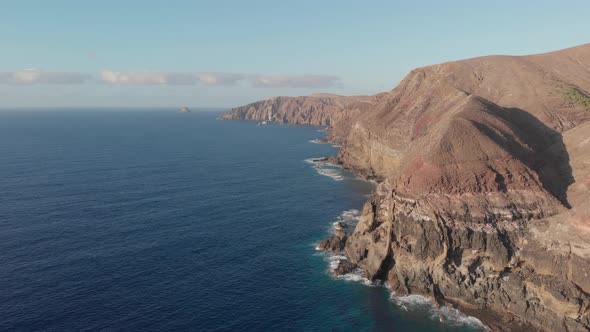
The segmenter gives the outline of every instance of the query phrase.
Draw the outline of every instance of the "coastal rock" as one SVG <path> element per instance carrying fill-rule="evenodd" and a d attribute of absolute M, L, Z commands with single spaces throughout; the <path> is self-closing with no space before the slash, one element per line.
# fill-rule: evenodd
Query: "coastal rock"
<path fill-rule="evenodd" d="M 347 241 L 347 236 L 340 231 L 338 231 L 337 234 L 321 241 L 318 246 L 318 250 L 325 251 L 343 251 L 345 247 L 346 239 Z"/>
<path fill-rule="evenodd" d="M 590 44 L 560 51 L 530 56 L 489 56 L 446 63 L 415 69 L 392 91 L 374 96 L 359 107 L 352 107 L 339 99 L 321 100 L 316 97 L 268 100 L 235 109 L 223 117 L 259 120 L 269 116 L 273 121 L 331 126 L 327 140 L 341 145 L 337 160 L 330 161 L 367 178 L 377 179 L 379 184 L 364 207 L 353 233 L 339 233 L 321 243 L 323 250 L 344 250 L 349 260 L 341 262 L 341 274 L 361 269 L 368 279 L 385 281 L 397 295 L 418 294 L 457 308 L 480 319 L 495 331 L 590 331 L 590 144 Z"/>
<path fill-rule="evenodd" d="M 338 265 L 334 270 L 333 273 L 338 276 L 340 276 L 355 272 L 357 270 L 357 266 L 349 261 L 347 260 L 341 260 Z"/>
<path fill-rule="evenodd" d="M 448 218 L 424 201 L 400 196 L 386 184 L 382 184 L 366 204 L 358 225 L 346 244 L 346 252 L 352 263 L 365 271 L 367 278 L 386 281 L 397 295 L 418 294 L 429 297 L 440 303 L 450 304 L 478 317 L 496 330 L 533 331 L 586 331 L 589 327 L 590 296 L 587 289 L 588 257 L 573 255 L 566 251 L 558 251 L 548 256 L 547 245 L 533 238 L 524 221 L 495 221 L 488 223 L 475 220 L 467 215 Z M 500 317 L 504 323 L 494 327 Z M 590 247 L 584 241 L 586 252 Z"/>

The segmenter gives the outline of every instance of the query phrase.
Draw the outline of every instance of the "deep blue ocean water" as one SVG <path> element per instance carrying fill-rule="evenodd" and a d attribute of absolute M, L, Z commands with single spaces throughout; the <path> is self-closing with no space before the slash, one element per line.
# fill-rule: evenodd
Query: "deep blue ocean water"
<path fill-rule="evenodd" d="M 218 112 L 196 112 L 183 114 L 169 110 L 152 111 L 49 110 L 0 112 L 0 330 L 53 331 L 101 330 L 108 331 L 161 331 L 182 330 L 201 331 L 286 330 L 329 331 L 472 331 L 475 327 L 460 320 L 443 320 L 424 304 L 411 305 L 395 303 L 386 289 L 330 277 L 326 257 L 313 248 L 328 232 L 331 224 L 343 211 L 361 208 L 372 186 L 345 173 L 342 182 L 320 174 L 304 159 L 336 154 L 336 147 L 308 142 L 323 135 L 318 128 L 274 125 L 261 127 L 249 122 L 215 120 Z"/>

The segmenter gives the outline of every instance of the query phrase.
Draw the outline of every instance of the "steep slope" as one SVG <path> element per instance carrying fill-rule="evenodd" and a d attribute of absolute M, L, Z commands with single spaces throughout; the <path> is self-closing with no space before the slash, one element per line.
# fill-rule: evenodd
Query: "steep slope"
<path fill-rule="evenodd" d="M 377 100 L 377 96 L 351 96 L 351 97 L 328 94 L 316 94 L 316 95 L 296 97 L 275 97 L 234 108 L 222 116 L 223 119 L 269 121 L 280 123 L 285 123 L 305 125 L 329 126 L 339 118 L 345 110 L 354 111 L 359 111 L 364 110 L 372 106 Z"/>
<path fill-rule="evenodd" d="M 399 165 L 399 157 L 411 148 L 410 143 L 430 132 L 430 128 L 437 123 L 442 116 L 469 95 L 475 95 L 505 108 L 517 108 L 525 111 L 553 130 L 560 132 L 573 127 L 590 119 L 590 112 L 568 98 L 568 92 L 575 90 L 587 96 L 590 89 L 588 61 L 590 50 L 590 44 L 571 49 L 533 56 L 491 56 L 441 64 L 413 70 L 403 81 L 368 112 L 348 123 L 341 123 L 340 126 L 352 128 L 348 140 L 351 144 L 343 150 L 342 159 L 352 166 L 369 172 L 373 171 L 381 175 L 387 175 L 398 172 L 392 165 Z M 383 160 L 373 159 L 384 156 Z"/>
<path fill-rule="evenodd" d="M 584 100 L 590 90 L 590 44 L 562 51 L 525 57 L 492 56 L 442 64 L 413 70 L 398 86 L 371 109 L 358 116 L 335 124 L 348 128 L 339 157 L 344 166 L 383 180 L 364 210 L 359 224 L 346 243 L 346 252 L 352 263 L 364 269 L 368 277 L 386 280 L 397 294 L 419 293 L 455 305 L 481 318 L 496 330 L 586 331 L 590 329 L 589 239 L 581 230 L 588 226 L 587 197 L 587 164 L 590 159 L 586 145 L 590 138 L 590 132 L 584 123 L 590 120 L 590 111 L 582 101 L 571 97 L 573 90 Z M 550 248 L 551 255 L 543 255 Z"/>

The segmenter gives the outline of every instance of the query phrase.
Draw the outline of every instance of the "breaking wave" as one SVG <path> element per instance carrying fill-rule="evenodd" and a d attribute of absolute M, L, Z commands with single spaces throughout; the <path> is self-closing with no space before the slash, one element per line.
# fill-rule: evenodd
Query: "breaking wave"
<path fill-rule="evenodd" d="M 335 272 L 338 267 L 343 261 L 347 261 L 349 259 L 343 255 L 328 255 L 327 259 L 329 263 L 329 271 L 332 276 L 337 279 L 347 281 L 355 282 L 359 282 L 367 286 L 371 287 L 375 287 L 382 286 L 382 283 L 378 281 L 372 281 L 366 278 L 363 270 L 358 268 L 351 272 L 341 275 L 337 275 Z"/>
<path fill-rule="evenodd" d="M 334 143 L 324 139 L 314 139 L 307 141 L 314 144 L 329 144 L 333 147 L 336 148 L 340 148 L 343 146 L 340 144 Z M 317 131 L 324 132 L 328 132 L 325 130 L 319 130 Z"/>
<path fill-rule="evenodd" d="M 318 163 L 324 162 L 328 159 L 324 157 L 314 157 L 316 158 L 311 158 L 305 159 L 305 162 L 310 164 L 314 164 L 314 165 Z"/>
<path fill-rule="evenodd" d="M 488 328 L 478 319 L 472 316 L 469 316 L 456 309 L 446 306 L 437 307 L 433 301 L 423 296 L 417 295 L 397 296 L 392 292 L 390 296 L 392 301 L 403 310 L 411 312 L 426 312 L 431 320 L 443 322 L 446 326 L 456 327 L 467 326 L 483 330 L 488 330 Z"/>
<path fill-rule="evenodd" d="M 353 271 L 345 274 L 339 275 L 335 273 L 341 263 L 349 259 L 341 252 L 324 252 L 324 258 L 328 263 L 328 271 L 332 277 L 336 279 L 355 282 L 359 282 L 367 286 L 374 287 L 383 285 L 379 282 L 374 282 L 366 278 L 362 269 L 356 269 Z M 336 231 L 340 231 L 351 232 L 357 224 L 360 217 L 360 211 L 356 209 L 344 210 L 331 225 L 330 229 L 330 233 L 335 234 Z M 316 246 L 316 251 L 320 248 Z"/>
<path fill-rule="evenodd" d="M 331 178 L 336 181 L 340 181 L 344 180 L 344 178 L 341 167 L 328 162 L 327 163 L 327 158 L 309 158 L 304 160 L 306 162 L 312 164 L 317 173 Z"/>
<path fill-rule="evenodd" d="M 343 212 L 341 214 L 337 219 L 337 220 L 332 223 L 332 228 L 333 230 L 337 230 L 343 226 L 346 227 L 354 228 L 358 222 L 360 218 L 360 211 L 356 209 L 351 209 Z"/>
<path fill-rule="evenodd" d="M 331 178 L 336 181 L 342 181 L 343 177 L 338 169 L 326 168 L 317 167 L 316 170 L 318 174 L 326 176 Z"/>
<path fill-rule="evenodd" d="M 458 310 L 448 306 L 443 306 L 437 307 L 433 301 L 426 297 L 418 295 L 396 296 L 394 292 L 390 290 L 390 297 L 393 302 L 403 310 L 422 314 L 425 313 L 431 320 L 440 322 L 449 327 L 468 327 L 484 331 L 490 330 L 478 319 L 465 314 Z M 357 282 L 370 287 L 383 287 L 390 289 L 389 284 L 378 281 L 372 281 L 365 277 L 364 271 L 358 268 L 351 272 L 341 275 L 336 274 L 339 265 L 348 260 L 343 252 L 322 252 L 323 255 L 328 264 L 328 271 L 333 278 L 346 281 Z M 334 233 L 337 231 L 353 231 L 360 218 L 361 212 L 356 209 L 351 209 L 342 212 L 331 224 L 330 233 Z M 320 250 L 317 246 L 315 250 Z"/>

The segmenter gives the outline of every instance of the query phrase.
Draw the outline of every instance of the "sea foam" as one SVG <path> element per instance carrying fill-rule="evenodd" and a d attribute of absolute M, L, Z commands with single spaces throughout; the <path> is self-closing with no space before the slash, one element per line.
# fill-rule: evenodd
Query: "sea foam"
<path fill-rule="evenodd" d="M 431 320 L 443 322 L 447 326 L 456 327 L 467 326 L 483 330 L 489 330 L 480 320 L 472 316 L 467 315 L 454 308 L 448 306 L 444 306 L 437 307 L 431 299 L 418 295 L 396 296 L 393 291 L 390 296 L 392 301 L 402 309 L 409 312 L 426 312 Z"/>
<path fill-rule="evenodd" d="M 326 161 L 326 158 L 309 158 L 304 161 L 311 164 L 312 164 L 317 173 L 331 178 L 336 181 L 340 181 L 344 180 L 344 178 L 341 167 L 333 164 Z"/>
<path fill-rule="evenodd" d="M 382 286 L 381 282 L 375 282 L 368 279 L 364 276 L 364 271 L 358 268 L 351 272 L 341 275 L 337 275 L 335 271 L 343 261 L 347 261 L 349 259 L 341 252 L 327 252 L 323 254 L 325 259 L 328 263 L 328 271 L 330 275 L 339 280 L 358 282 L 370 287 Z M 350 209 L 342 212 L 331 225 L 329 232 L 333 234 L 338 230 L 352 231 L 358 222 L 360 215 L 360 211 L 356 209 Z M 316 251 L 320 248 L 316 246 Z"/>
<path fill-rule="evenodd" d="M 335 169 L 327 168 L 317 167 L 315 168 L 318 174 L 326 176 L 331 178 L 336 181 L 341 181 L 344 179 L 339 170 Z"/>
<path fill-rule="evenodd" d="M 426 313 L 431 320 L 441 322 L 447 326 L 452 327 L 469 327 L 480 330 L 485 331 L 489 330 L 479 319 L 469 316 L 454 308 L 447 306 L 443 306 L 437 307 L 433 301 L 426 297 L 419 295 L 396 296 L 394 292 L 390 290 L 390 299 L 401 309 L 409 312 Z M 364 271 L 358 268 L 351 272 L 339 276 L 335 272 L 341 263 L 349 259 L 341 252 L 322 253 L 325 259 L 328 263 L 328 271 L 335 279 L 352 282 L 358 282 L 370 287 L 383 287 L 390 289 L 389 284 L 379 281 L 372 281 L 365 277 Z M 337 230 L 344 228 L 353 230 L 360 218 L 361 211 L 355 209 L 351 209 L 342 212 L 331 224 L 329 232 L 333 233 Z M 317 246 L 315 250 L 320 250 Z"/>

